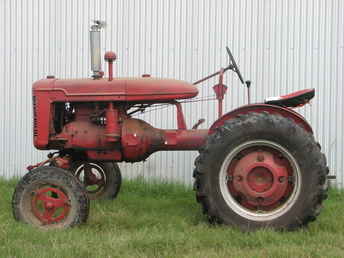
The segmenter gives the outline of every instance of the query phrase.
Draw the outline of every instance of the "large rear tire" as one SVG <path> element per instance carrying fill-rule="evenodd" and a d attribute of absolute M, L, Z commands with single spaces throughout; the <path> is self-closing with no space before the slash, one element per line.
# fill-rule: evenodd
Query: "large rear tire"
<path fill-rule="evenodd" d="M 196 197 L 210 221 L 236 226 L 245 231 L 268 227 L 279 229 L 292 230 L 306 225 L 319 215 L 323 200 L 328 196 L 326 187 L 328 170 L 325 156 L 320 151 L 319 145 L 314 140 L 313 135 L 309 133 L 289 119 L 281 116 L 264 113 L 251 113 L 226 122 L 214 134 L 210 136 L 195 163 L 195 179 Z"/>
<path fill-rule="evenodd" d="M 38 227 L 47 229 L 66 228 L 78 225 L 86 222 L 89 214 L 89 199 L 82 184 L 72 175 L 68 172 L 60 168 L 47 166 L 42 166 L 31 171 L 22 178 L 17 185 L 12 198 L 12 204 L 13 214 L 15 219 Z"/>

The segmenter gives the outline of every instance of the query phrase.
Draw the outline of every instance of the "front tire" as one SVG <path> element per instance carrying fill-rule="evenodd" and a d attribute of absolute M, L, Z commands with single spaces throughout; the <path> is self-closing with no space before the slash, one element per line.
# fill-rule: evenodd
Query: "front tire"
<path fill-rule="evenodd" d="M 18 183 L 12 198 L 12 204 L 13 214 L 15 219 L 41 228 L 49 229 L 66 228 L 78 225 L 86 222 L 89 214 L 89 200 L 82 184 L 68 172 L 60 168 L 47 166 L 43 166 L 35 169 L 26 174 Z"/>
<path fill-rule="evenodd" d="M 324 186 L 326 182 L 327 170 L 325 157 L 320 151 L 319 145 L 314 141 L 313 135 L 307 132 L 291 120 L 281 116 L 264 113 L 259 114 L 251 113 L 228 121 L 213 134 L 209 138 L 200 155 L 196 160 L 195 176 L 196 198 L 201 204 L 210 221 L 236 226 L 244 230 L 253 230 L 267 227 L 290 230 L 306 225 L 318 216 L 327 190 Z"/>

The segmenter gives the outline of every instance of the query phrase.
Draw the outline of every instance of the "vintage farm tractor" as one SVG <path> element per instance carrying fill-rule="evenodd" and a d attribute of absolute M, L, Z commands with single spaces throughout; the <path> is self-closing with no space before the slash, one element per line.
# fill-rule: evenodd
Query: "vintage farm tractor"
<path fill-rule="evenodd" d="M 222 103 L 227 88 L 223 83 L 224 72 L 233 70 L 248 90 L 249 95 L 250 81 L 245 82 L 231 53 L 227 47 L 230 62 L 228 66 L 192 84 L 177 80 L 152 78 L 149 74 L 136 78 L 117 78 L 113 76 L 113 66 L 116 56 L 113 52 L 105 52 L 105 59 L 108 63 L 109 74 L 107 79 L 101 69 L 100 44 L 100 33 L 103 23 L 96 20 L 90 31 L 93 78 L 63 80 L 50 76 L 33 84 L 33 135 L 35 148 L 42 150 L 56 150 L 44 161 L 28 168 L 29 172 L 22 178 L 16 187 L 12 202 L 14 217 L 18 220 L 45 228 L 64 228 L 86 222 L 89 212 L 89 199 L 115 198 L 121 186 L 121 175 L 117 162 L 136 162 L 145 160 L 155 151 L 199 150 L 194 171 L 196 197 L 210 221 L 238 227 L 246 231 L 264 227 L 289 230 L 304 226 L 316 218 L 327 195 L 327 168 L 325 155 L 321 153 L 320 146 L 314 139 L 312 128 L 302 116 L 291 109 L 308 103 L 314 96 L 314 89 L 301 91 L 281 97 L 268 99 L 265 103 L 249 104 L 222 115 Z M 195 97 L 198 93 L 197 84 L 218 75 L 219 83 L 213 87 L 218 103 L 219 118 L 207 129 L 197 129 L 201 120 L 190 129 L 186 125 L 180 100 Z M 143 120 L 132 118 L 133 114 L 161 104 L 175 105 L 178 129 L 156 129 Z"/>

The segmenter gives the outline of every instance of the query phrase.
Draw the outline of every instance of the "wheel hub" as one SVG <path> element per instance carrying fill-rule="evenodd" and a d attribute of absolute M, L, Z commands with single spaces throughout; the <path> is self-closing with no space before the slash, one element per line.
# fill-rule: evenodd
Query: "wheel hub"
<path fill-rule="evenodd" d="M 243 206 L 251 210 L 258 210 L 269 211 L 274 209 L 280 205 L 287 198 L 290 193 L 292 186 L 287 178 L 292 175 L 292 169 L 288 160 L 278 151 L 276 149 L 264 146 L 266 147 L 250 147 L 243 150 L 234 157 L 233 161 L 230 165 L 227 172 L 229 177 L 233 179 L 228 181 L 228 189 L 232 196 Z"/>
<path fill-rule="evenodd" d="M 34 192 L 33 191 L 33 196 L 31 202 L 32 211 L 36 218 L 44 224 L 48 224 L 57 223 L 62 221 L 68 216 L 70 209 L 70 205 L 69 200 L 66 194 L 60 190 L 54 187 L 43 187 Z"/>
<path fill-rule="evenodd" d="M 264 192 L 268 190 L 272 187 L 273 183 L 273 175 L 270 171 L 270 170 L 264 167 L 261 167 L 257 166 L 250 171 L 247 176 L 247 181 L 248 185 L 252 190 L 260 193 Z"/>
<path fill-rule="evenodd" d="M 85 184 L 88 185 L 94 185 L 99 183 L 99 178 L 98 180 L 97 175 L 95 175 L 93 171 L 89 171 L 88 173 L 85 173 Z"/>

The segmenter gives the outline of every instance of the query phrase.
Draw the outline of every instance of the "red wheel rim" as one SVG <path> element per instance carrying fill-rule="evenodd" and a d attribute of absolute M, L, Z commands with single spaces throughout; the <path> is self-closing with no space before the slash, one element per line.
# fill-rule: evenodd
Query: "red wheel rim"
<path fill-rule="evenodd" d="M 233 160 L 230 164 L 227 170 L 227 174 L 230 179 L 227 183 L 228 189 L 230 193 L 238 203 L 247 209 L 254 211 L 272 211 L 285 203 L 294 187 L 292 177 L 293 179 L 293 168 L 289 161 L 282 152 L 274 148 L 267 146 L 252 146 L 245 149 L 236 154 Z"/>
<path fill-rule="evenodd" d="M 69 199 L 65 193 L 57 188 L 50 186 L 45 186 L 33 192 L 33 196 L 31 201 L 32 211 L 36 218 L 43 224 L 49 224 L 62 222 L 68 216 L 70 209 L 70 203 Z"/>
<path fill-rule="evenodd" d="M 302 183 L 302 173 L 297 161 L 292 153 L 285 147 L 273 141 L 257 139 L 239 144 L 228 152 L 220 168 L 219 180 L 220 192 L 225 202 L 232 211 L 244 218 L 253 221 L 270 221 L 280 217 L 289 211 L 299 199 Z"/>

